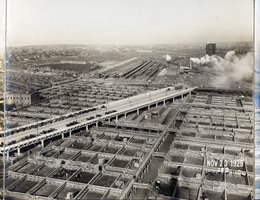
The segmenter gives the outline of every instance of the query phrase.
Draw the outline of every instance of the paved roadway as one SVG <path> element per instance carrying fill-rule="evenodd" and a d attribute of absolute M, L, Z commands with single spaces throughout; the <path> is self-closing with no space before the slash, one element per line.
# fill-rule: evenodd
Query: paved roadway
<path fill-rule="evenodd" d="M 105 116 L 105 112 L 111 110 L 115 110 L 118 112 L 110 114 L 113 115 L 119 113 L 126 112 L 129 110 L 145 105 L 150 102 L 153 102 L 165 99 L 165 98 L 177 95 L 180 95 L 184 93 L 188 93 L 196 88 L 183 89 L 181 90 L 175 90 L 174 87 L 167 87 L 171 89 L 169 91 L 165 88 L 154 91 L 144 93 L 131 97 L 116 101 L 111 102 L 106 104 L 106 108 L 97 110 L 89 113 L 84 114 L 74 117 L 42 126 L 38 128 L 34 128 L 8 136 L 5 139 L 6 142 L 17 141 L 26 136 L 28 136 L 31 134 L 37 134 L 43 138 L 50 134 L 54 134 L 55 132 L 59 132 L 67 130 L 73 127 L 77 127 L 77 126 L 96 121 L 96 117 L 97 113 L 103 116 L 99 118 L 104 118 L 110 116 L 109 114 Z M 54 128 L 58 130 L 47 134 L 39 134 L 44 130 L 49 130 L 50 128 Z M 73 121 L 77 121 L 80 123 L 73 126 L 68 127 L 65 125 Z M 95 119 L 91 120 L 87 120 L 85 119 L 94 115 Z M 3 147 L 0 150 L 3 151 Z M 25 141 L 20 142 L 24 143 Z M 12 146 L 14 145 L 9 145 Z"/>

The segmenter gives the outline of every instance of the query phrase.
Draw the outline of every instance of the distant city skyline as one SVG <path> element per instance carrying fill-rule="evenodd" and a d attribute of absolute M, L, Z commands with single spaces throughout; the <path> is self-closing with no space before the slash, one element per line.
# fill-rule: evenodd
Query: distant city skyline
<path fill-rule="evenodd" d="M 222 42 L 253 41 L 253 1 L 243 0 L 188 0 L 184 1 L 180 0 L 109 0 L 36 0 L 13 0 L 8 2 L 8 7 L 7 20 L 8 24 L 7 35 L 7 46 L 14 46 L 38 45 L 61 44 L 114 44 L 137 45 L 168 44 L 198 42 Z"/>

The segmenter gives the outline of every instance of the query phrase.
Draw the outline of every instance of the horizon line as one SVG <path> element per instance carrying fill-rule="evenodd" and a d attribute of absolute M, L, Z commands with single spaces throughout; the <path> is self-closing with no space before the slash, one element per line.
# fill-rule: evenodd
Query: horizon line
<path fill-rule="evenodd" d="M 5 47 L 9 48 L 25 47 L 42 46 L 96 46 L 111 46 L 145 46 L 162 45 L 171 45 L 188 44 L 203 44 L 214 43 L 218 44 L 227 43 L 252 43 L 252 46 L 254 42 L 253 40 L 251 41 L 231 41 L 213 42 L 215 41 L 207 42 L 185 42 L 167 43 L 160 43 L 142 44 L 126 44 L 120 43 L 122 44 L 110 43 L 91 43 L 87 44 L 67 43 L 61 43 L 43 44 L 31 44 L 7 46 Z"/>

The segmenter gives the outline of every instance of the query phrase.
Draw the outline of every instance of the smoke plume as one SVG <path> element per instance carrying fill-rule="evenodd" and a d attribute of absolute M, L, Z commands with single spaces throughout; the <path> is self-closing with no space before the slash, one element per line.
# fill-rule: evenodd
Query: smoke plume
<path fill-rule="evenodd" d="M 236 55 L 234 51 L 230 51 L 225 54 L 224 58 L 215 55 L 211 56 L 207 55 L 199 59 L 200 58 L 191 58 L 192 62 L 197 64 L 204 65 L 206 64 L 214 68 L 216 72 L 216 76 L 211 84 L 213 85 L 211 86 L 223 86 L 228 87 L 233 83 L 242 81 L 243 79 L 250 78 L 253 76 L 253 53 L 249 52 L 245 55 L 240 57 Z"/>
<path fill-rule="evenodd" d="M 167 54 L 165 57 L 167 62 L 169 62 L 171 60 L 171 56 Z"/>

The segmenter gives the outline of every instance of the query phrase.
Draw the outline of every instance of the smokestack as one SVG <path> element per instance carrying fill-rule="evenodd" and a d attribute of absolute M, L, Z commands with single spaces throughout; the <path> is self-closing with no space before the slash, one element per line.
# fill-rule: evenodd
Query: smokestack
<path fill-rule="evenodd" d="M 193 63 L 191 57 L 190 59 L 190 71 L 192 68 Z"/>

